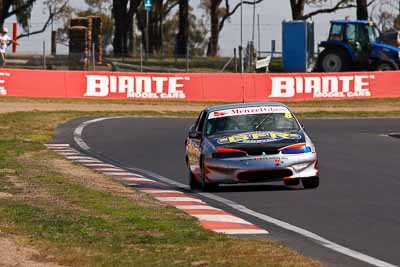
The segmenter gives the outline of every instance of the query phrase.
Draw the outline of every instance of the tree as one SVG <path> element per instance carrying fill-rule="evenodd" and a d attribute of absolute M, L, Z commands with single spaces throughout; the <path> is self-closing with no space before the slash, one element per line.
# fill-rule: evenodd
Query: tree
<path fill-rule="evenodd" d="M 186 54 L 188 42 L 189 32 L 189 5 L 188 0 L 179 0 L 179 29 L 176 40 L 176 54 L 179 56 L 185 56 Z"/>
<path fill-rule="evenodd" d="M 137 12 L 138 8 L 142 1 L 140 0 L 113 0 L 112 12 L 112 16 L 114 20 L 114 37 L 113 42 L 114 54 L 118 56 L 124 55 L 128 55 L 128 49 L 129 33 L 132 32 L 133 22 L 133 15 Z"/>
<path fill-rule="evenodd" d="M 367 0 L 358 0 L 356 1 L 357 5 L 357 19 L 360 20 L 368 20 L 368 5 Z"/>
<path fill-rule="evenodd" d="M 69 0 L 47 0 L 43 2 L 45 8 L 44 12 L 47 8 L 48 16 L 48 17 L 41 29 L 32 32 L 28 30 L 25 29 L 23 33 L 17 36 L 17 40 L 22 38 L 27 37 L 45 32 L 47 28 L 52 22 L 63 14 L 68 13 L 70 16 L 70 13 L 69 13 L 71 9 L 69 5 Z"/>
<path fill-rule="evenodd" d="M 258 4 L 264 0 L 248 1 L 244 1 L 235 5 L 232 10 L 230 5 L 229 0 L 225 0 L 225 7 L 220 7 L 222 0 L 202 0 L 202 6 L 208 11 L 210 20 L 210 31 L 211 33 L 208 46 L 207 55 L 212 56 L 216 56 L 218 52 L 219 35 L 222 30 L 224 26 L 225 21 L 229 19 L 241 6 L 242 2 L 245 5 L 249 5 Z"/>
<path fill-rule="evenodd" d="M 188 15 L 188 45 L 190 52 L 190 56 L 204 56 L 206 51 L 208 41 L 206 37 L 208 32 L 203 17 L 197 18 L 193 11 L 193 8 L 189 6 Z M 175 42 L 176 38 L 175 29 L 177 29 L 179 24 L 179 9 L 177 12 L 167 17 L 165 20 L 163 28 L 163 39 L 164 37 L 163 47 L 164 53 L 171 54 L 175 54 Z"/>
<path fill-rule="evenodd" d="M 306 20 L 314 16 L 321 14 L 332 13 L 342 9 L 353 8 L 357 7 L 357 18 L 359 14 L 364 18 L 368 20 L 368 12 L 367 8 L 377 0 L 356 0 L 356 4 L 353 0 L 337 0 L 335 4 L 331 7 L 325 8 L 320 8 L 306 14 L 304 12 L 305 5 L 309 5 L 311 6 L 316 4 L 319 6 L 327 2 L 327 0 L 290 0 L 290 4 L 292 13 L 292 20 Z"/>
<path fill-rule="evenodd" d="M 327 13 L 331 13 L 342 9 L 346 9 L 351 7 L 355 7 L 352 0 L 342 0 L 336 1 L 336 3 L 333 7 L 327 8 L 321 8 L 313 11 L 306 14 L 304 14 L 305 5 L 322 4 L 327 2 L 327 0 L 290 0 L 290 4 L 292 13 L 292 19 L 295 20 L 306 20 L 310 18 L 319 14 Z"/>
<path fill-rule="evenodd" d="M 384 32 L 396 30 L 400 30 L 399 4 L 398 0 L 380 0 L 379 3 L 373 4 L 371 10 L 370 17 L 375 23 L 381 32 Z"/>
<path fill-rule="evenodd" d="M 31 15 L 32 7 L 36 0 L 2 0 L 0 6 L 0 28 L 3 28 L 4 22 L 6 19 L 14 15 L 16 15 L 17 20 L 20 26 L 21 25 L 25 31 L 28 29 L 29 21 Z"/>

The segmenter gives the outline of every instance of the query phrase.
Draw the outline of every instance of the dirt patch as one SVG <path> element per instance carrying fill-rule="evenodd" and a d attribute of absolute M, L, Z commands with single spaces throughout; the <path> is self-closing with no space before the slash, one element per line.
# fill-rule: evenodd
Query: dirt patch
<path fill-rule="evenodd" d="M 6 113 L 22 111 L 28 112 L 29 111 L 82 111 L 93 112 L 97 111 L 112 112 L 146 111 L 167 112 L 199 112 L 209 105 L 206 104 L 195 104 L 197 105 L 183 103 L 175 105 L 165 104 L 160 103 L 155 105 L 147 104 L 121 104 L 111 103 L 107 104 L 89 103 L 60 103 L 20 102 L 16 101 L 14 102 L 2 102 L 0 106 L 0 113 Z M 299 106 L 299 103 L 295 103 L 292 108 L 294 112 L 315 112 L 319 111 L 334 112 L 377 112 L 400 111 L 400 105 L 390 105 L 383 103 L 370 104 L 366 105 L 362 103 L 353 104 L 349 104 L 349 106 L 341 106 L 318 104 L 311 106 Z"/>
<path fill-rule="evenodd" d="M 25 244 L 21 245 L 21 241 L 14 237 L 0 237 L 0 261 L 1 265 L 6 267 L 10 266 L 18 266 L 25 267 L 23 266 L 36 267 L 53 267 L 62 266 L 52 262 L 38 262 L 33 259 L 40 257 L 40 252 L 34 248 L 30 247 Z M 47 258 L 52 258 L 48 256 Z"/>
<path fill-rule="evenodd" d="M 92 104 L 84 103 L 80 104 L 64 103 L 32 103 L 14 102 L 10 103 L 4 102 L 0 106 L 0 113 L 8 113 L 22 111 L 85 111 L 89 112 L 102 111 L 106 112 L 109 111 L 122 112 L 127 111 L 151 111 L 166 112 L 170 111 L 179 112 L 201 111 L 205 106 L 181 105 L 139 105 L 131 104 L 133 105 L 119 104 Z"/>
<path fill-rule="evenodd" d="M 62 175 L 74 180 L 75 182 L 100 191 L 107 192 L 111 193 L 117 196 L 123 197 L 135 202 L 139 202 L 145 206 L 150 206 L 159 207 L 164 204 L 155 201 L 138 192 L 138 193 L 133 194 L 131 188 L 128 188 L 115 181 L 110 178 L 103 175 L 95 172 L 85 167 L 77 165 L 69 161 L 57 159 L 53 159 L 48 161 L 47 162 L 48 166 Z"/>
<path fill-rule="evenodd" d="M 52 156 L 48 150 L 43 150 L 43 151 L 32 153 L 28 153 L 19 158 L 20 162 L 29 165 L 35 164 L 40 166 L 40 168 L 30 170 L 26 170 L 25 177 L 32 177 L 40 174 L 42 168 L 51 171 L 68 179 L 75 183 L 104 192 L 111 193 L 117 196 L 123 197 L 135 202 L 139 202 L 145 206 L 149 206 L 160 207 L 161 204 L 139 192 L 132 195 L 132 189 L 126 187 L 108 177 L 82 166 L 75 164 L 72 162 Z M 68 196 L 64 196 L 64 192 L 58 192 L 55 198 L 54 194 L 49 194 L 40 188 L 31 185 L 30 181 L 18 181 L 24 183 L 25 190 L 24 195 L 19 197 L 27 198 L 31 200 L 35 203 L 58 203 L 56 205 L 70 209 L 81 209 L 68 201 Z M 13 183 L 15 184 L 18 182 L 14 180 Z"/>
<path fill-rule="evenodd" d="M 8 193 L 2 192 L 0 192 L 0 199 L 4 199 L 13 197 L 13 195 Z"/>

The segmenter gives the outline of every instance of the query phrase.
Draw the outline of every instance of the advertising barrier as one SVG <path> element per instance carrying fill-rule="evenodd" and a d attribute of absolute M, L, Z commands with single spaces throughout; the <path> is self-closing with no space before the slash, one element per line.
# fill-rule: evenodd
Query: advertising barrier
<path fill-rule="evenodd" d="M 107 72 L 59 71 L 33 70 L 0 69 L 0 96 L 13 96 L 61 98 L 121 99 L 144 100 L 213 101 L 231 102 L 240 101 L 286 101 L 367 98 L 400 97 L 400 77 L 399 72 L 353 72 L 324 74 L 320 73 L 251 74 L 235 74 L 209 73 L 205 74 L 187 73 L 141 73 Z"/>

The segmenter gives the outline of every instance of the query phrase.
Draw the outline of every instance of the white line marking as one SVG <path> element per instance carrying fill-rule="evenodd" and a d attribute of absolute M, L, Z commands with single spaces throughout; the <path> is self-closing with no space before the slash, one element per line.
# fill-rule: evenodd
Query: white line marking
<path fill-rule="evenodd" d="M 69 152 L 73 152 L 77 153 L 79 152 L 73 149 L 57 148 L 52 148 L 50 149 L 58 153 Z"/>
<path fill-rule="evenodd" d="M 227 199 L 222 198 L 212 194 L 201 194 L 205 197 L 216 200 L 229 206 L 239 211 L 253 216 L 259 219 L 276 225 L 284 229 L 294 232 L 303 236 L 314 240 L 324 247 L 332 250 L 378 267 L 397 267 L 397 266 L 359 252 L 348 248 L 326 239 L 312 232 L 290 224 L 261 213 L 259 213 Z M 90 148 L 82 139 L 82 131 L 89 124 L 105 120 L 119 118 L 124 118 L 122 117 L 103 117 L 97 119 L 84 122 L 77 127 L 74 132 L 74 140 L 83 150 L 90 150 Z M 180 187 L 181 188 L 187 189 L 190 188 L 186 185 L 167 178 L 146 170 L 134 169 L 163 182 Z"/>
<path fill-rule="evenodd" d="M 223 215 L 209 214 L 211 215 L 205 214 L 191 214 L 191 216 L 193 216 L 197 218 L 202 221 L 221 222 L 239 223 L 242 224 L 251 225 L 253 224 L 249 222 L 238 217 L 230 215 Z"/>
<path fill-rule="evenodd" d="M 83 166 L 92 167 L 113 167 L 113 165 L 102 163 L 87 163 L 82 165 L 85 165 Z"/>
<path fill-rule="evenodd" d="M 128 186 L 136 186 L 139 184 L 135 183 L 126 183 L 123 185 Z"/>
<path fill-rule="evenodd" d="M 66 158 L 70 160 L 83 159 L 94 160 L 98 160 L 94 158 L 93 157 L 83 156 L 67 156 Z"/>
<path fill-rule="evenodd" d="M 231 235 L 239 235 L 246 234 L 250 235 L 255 234 L 269 234 L 269 232 L 265 230 L 261 229 L 220 229 L 216 230 L 211 230 L 218 233 L 221 233 Z"/>
<path fill-rule="evenodd" d="M 90 124 L 102 121 L 104 120 L 113 119 L 124 118 L 122 117 L 103 117 L 101 118 L 94 119 L 92 120 L 86 121 L 82 123 L 75 129 L 73 134 L 74 136 L 74 141 L 83 149 L 87 151 L 91 149 L 90 148 L 84 141 L 83 142 L 82 135 L 84 128 Z"/>
<path fill-rule="evenodd" d="M 129 176 L 123 177 L 119 177 L 117 178 L 122 180 L 123 179 L 138 178 L 145 178 L 144 176 L 137 174 L 130 174 Z"/>
<path fill-rule="evenodd" d="M 51 148 L 64 147 L 68 147 L 71 145 L 67 144 L 45 144 L 46 147 Z"/>
<path fill-rule="evenodd" d="M 170 190 L 140 190 L 140 191 L 151 194 L 165 193 L 169 193 L 184 194 L 184 193 L 180 191 Z"/>
<path fill-rule="evenodd" d="M 201 200 L 196 198 L 184 197 L 156 197 L 157 200 L 164 202 L 192 202 L 205 203 Z"/>
<path fill-rule="evenodd" d="M 128 178 L 120 179 L 121 181 L 125 181 L 130 182 L 128 181 L 139 182 L 144 182 L 142 181 L 149 182 L 156 182 L 156 181 L 149 179 L 145 178 L 141 178 L 140 177 L 136 178 Z"/>
<path fill-rule="evenodd" d="M 76 159 L 78 160 L 73 160 L 79 163 L 98 163 L 102 161 L 97 160 L 82 159 Z"/>
<path fill-rule="evenodd" d="M 183 210 L 222 210 L 214 207 L 203 205 L 181 205 L 183 206 L 177 205 L 179 206 L 174 206 L 177 208 Z"/>
<path fill-rule="evenodd" d="M 129 172 L 123 171 L 125 172 L 109 172 L 105 171 L 107 172 L 101 172 L 105 175 L 116 176 L 127 176 L 132 175 L 137 176 L 136 174 Z"/>
<path fill-rule="evenodd" d="M 95 168 L 96 171 L 101 171 L 105 172 L 110 171 L 123 171 L 125 170 L 116 167 L 112 168 L 111 167 L 107 168 Z"/>

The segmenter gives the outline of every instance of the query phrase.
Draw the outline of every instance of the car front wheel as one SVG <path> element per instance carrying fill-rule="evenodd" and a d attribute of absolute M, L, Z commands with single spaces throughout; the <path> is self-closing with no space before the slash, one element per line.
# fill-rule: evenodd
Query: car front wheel
<path fill-rule="evenodd" d="M 206 181 L 205 169 L 203 164 L 201 164 L 201 183 L 200 183 L 202 191 L 206 192 L 210 192 L 215 191 L 218 185 L 216 184 L 210 183 Z"/>
<path fill-rule="evenodd" d="M 286 179 L 288 180 L 284 180 L 284 184 L 287 186 L 295 186 L 299 185 L 300 180 L 298 179 Z"/>
<path fill-rule="evenodd" d="M 317 176 L 314 177 L 302 178 L 302 183 L 304 188 L 306 189 L 310 189 L 317 188 L 319 185 L 319 177 Z"/>
<path fill-rule="evenodd" d="M 189 171 L 189 185 L 191 190 L 193 190 L 200 189 L 201 187 L 200 183 L 198 182 L 191 171 Z"/>

